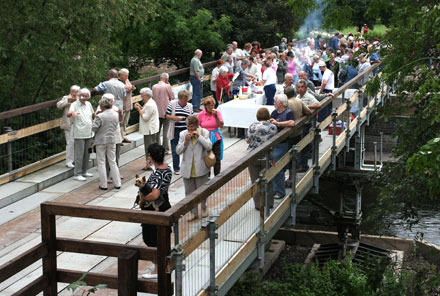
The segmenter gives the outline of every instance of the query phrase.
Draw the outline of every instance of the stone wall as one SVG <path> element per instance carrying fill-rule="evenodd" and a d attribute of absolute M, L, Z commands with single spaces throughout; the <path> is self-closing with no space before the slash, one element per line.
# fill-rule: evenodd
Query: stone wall
<path fill-rule="evenodd" d="M 383 152 L 390 152 L 394 148 L 399 138 L 392 134 L 397 130 L 399 123 L 403 118 L 400 116 L 391 117 L 386 121 L 381 118 L 377 116 L 372 115 L 370 119 L 370 125 L 365 127 L 365 145 L 366 151 L 374 151 L 374 142 L 377 142 L 377 150 L 379 153 L 380 141 L 380 132 L 383 132 Z"/>

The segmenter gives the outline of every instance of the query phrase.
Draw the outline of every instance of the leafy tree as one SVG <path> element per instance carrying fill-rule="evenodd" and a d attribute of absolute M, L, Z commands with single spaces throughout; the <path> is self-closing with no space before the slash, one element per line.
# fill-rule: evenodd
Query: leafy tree
<path fill-rule="evenodd" d="M 189 61 L 194 54 L 194 50 L 198 48 L 203 49 L 205 59 L 212 60 L 211 52 L 218 52 L 225 46 L 224 37 L 231 29 L 229 18 L 224 16 L 214 17 L 210 11 L 205 9 L 199 9 L 200 5 L 194 11 L 189 0 L 167 0 L 161 2 L 161 7 L 157 14 L 144 23 L 138 23 L 128 27 L 124 31 L 121 35 L 122 49 L 122 54 L 126 59 L 130 59 L 133 66 L 138 68 L 144 65 L 146 61 L 153 59 L 156 64 L 164 62 L 176 65 L 180 67 L 188 66 Z"/>
<path fill-rule="evenodd" d="M 380 176 L 379 181 L 383 186 L 379 201 L 379 206 L 384 214 L 390 211 L 396 212 L 400 211 L 409 222 L 416 221 L 417 215 L 416 207 L 428 203 L 427 196 L 437 200 L 440 192 L 440 146 L 439 142 L 440 132 L 440 83 L 439 78 L 440 70 L 439 66 L 440 46 L 440 6 L 437 1 L 425 0 L 416 2 L 407 0 L 398 0 L 393 3 L 396 8 L 390 21 L 390 27 L 385 36 L 386 49 L 382 51 L 383 61 L 383 72 L 382 79 L 389 85 L 395 85 L 396 99 L 382 111 L 385 118 L 392 114 L 408 114 L 407 118 L 401 121 L 401 125 L 396 133 L 400 141 L 394 151 L 395 157 L 399 159 L 398 163 L 390 167 Z"/>
<path fill-rule="evenodd" d="M 132 19 L 136 23 L 145 22 L 147 17 L 156 9 L 156 2 L 150 1 L 117 0 L 111 1 L 98 0 L 94 1 L 77 0 L 69 1 L 44 0 L 26 1 L 21 0 L 2 3 L 0 10 L 0 17 L 4 21 L 0 31 L 0 78 L 3 82 L 0 94 L 3 101 L 9 103 L 0 105 L 0 111 L 3 111 L 56 98 L 66 93 L 72 84 L 91 86 L 104 78 L 108 63 L 118 50 L 113 38 L 113 33 L 119 31 L 126 23 L 126 19 Z"/>
<path fill-rule="evenodd" d="M 310 0 L 291 1 L 273 0 L 269 1 L 233 0 L 222 1 L 204 0 L 199 1 L 193 1 L 194 8 L 205 8 L 210 10 L 216 19 L 224 15 L 230 17 L 232 28 L 226 39 L 229 43 L 236 39 L 240 46 L 247 42 L 251 42 L 256 39 L 264 46 L 272 46 L 280 42 L 280 36 L 293 37 L 293 31 L 297 30 L 301 24 L 307 10 L 305 5 L 315 2 Z M 303 9 L 296 11 L 294 9 L 300 7 Z"/>

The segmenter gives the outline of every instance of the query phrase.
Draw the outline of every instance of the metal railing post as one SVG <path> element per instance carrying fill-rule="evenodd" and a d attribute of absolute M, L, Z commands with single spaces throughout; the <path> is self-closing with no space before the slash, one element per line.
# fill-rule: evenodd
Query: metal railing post
<path fill-rule="evenodd" d="M 314 119 L 314 132 L 313 147 L 312 166 L 314 171 L 313 176 L 313 192 L 316 194 L 320 193 L 319 192 L 319 180 L 320 176 L 319 155 L 319 146 L 321 138 L 320 131 L 320 129 L 316 127 L 316 116 Z"/>
<path fill-rule="evenodd" d="M 292 201 L 290 207 L 290 216 L 288 220 L 284 223 L 288 226 L 294 226 L 296 223 L 297 196 L 296 187 L 297 181 L 296 170 L 298 159 L 298 149 L 296 145 L 290 149 L 291 156 L 292 176 L 292 181 L 291 179 L 292 185 Z"/>
<path fill-rule="evenodd" d="M 373 142 L 374 148 L 374 170 L 376 173 L 377 169 L 377 142 Z"/>
<path fill-rule="evenodd" d="M 351 117 L 351 111 L 350 113 L 351 106 L 351 102 L 349 98 L 345 100 L 345 101 L 347 105 L 346 113 L 347 119 L 347 128 L 345 129 L 346 135 L 346 152 L 350 151 L 349 150 L 350 142 L 350 137 L 351 129 L 350 131 Z M 344 121 L 342 124 L 344 125 Z"/>
<path fill-rule="evenodd" d="M 13 169 L 12 149 L 12 141 L 8 141 L 7 144 L 8 165 L 8 170 L 10 173 Z M 6 133 L 7 133 L 10 135 L 16 134 L 16 131 L 13 130 L 12 127 L 4 127 Z"/>
<path fill-rule="evenodd" d="M 173 227 L 174 237 L 174 245 L 179 245 L 179 224 L 178 220 L 174 223 Z"/>
<path fill-rule="evenodd" d="M 270 214 L 270 207 L 269 203 L 270 199 L 270 195 L 272 194 L 271 185 L 271 181 L 268 181 L 264 179 L 265 182 L 264 185 L 265 192 L 264 197 L 264 206 L 262 207 L 264 210 L 264 219 L 268 217 Z M 271 156 L 270 158 L 271 154 L 270 151 L 267 151 L 266 154 L 266 171 L 270 169 L 272 161 Z"/>
<path fill-rule="evenodd" d="M 379 161 L 380 165 L 382 165 L 382 161 L 383 149 L 383 133 L 381 130 L 380 135 L 380 146 L 379 150 L 380 148 Z"/>
<path fill-rule="evenodd" d="M 215 241 L 218 237 L 218 234 L 216 232 L 218 225 L 216 224 L 216 220 L 217 216 L 210 216 L 207 225 L 204 227 L 207 227 L 209 232 L 209 241 L 210 257 L 209 255 L 210 261 L 210 275 L 209 288 L 208 288 L 210 296 L 217 295 L 218 295 L 218 287 L 216 286 L 215 279 L 216 272 L 215 267 Z"/>
<path fill-rule="evenodd" d="M 336 129 L 337 115 L 338 115 L 335 108 L 333 108 L 332 113 L 332 123 L 333 127 L 332 144 L 332 167 L 333 171 L 336 170 L 336 158 L 337 154 L 336 140 L 336 135 L 337 127 Z"/>
<path fill-rule="evenodd" d="M 260 205 L 259 203 L 260 211 L 260 223 L 259 230 L 257 234 L 258 238 L 259 238 L 257 246 L 257 254 L 259 262 L 259 267 L 261 270 L 264 266 L 264 257 L 265 245 L 266 233 L 264 229 L 265 213 L 265 207 L 266 201 L 265 203 L 266 198 L 263 199 L 267 193 L 267 187 L 268 189 L 267 183 L 268 183 L 264 176 L 266 171 L 265 169 L 260 172 L 260 176 L 258 180 L 259 185 L 260 199 Z M 268 156 L 266 153 L 266 157 Z"/>
<path fill-rule="evenodd" d="M 180 245 L 176 245 L 173 250 L 171 254 L 171 256 L 175 261 L 175 292 L 176 296 L 182 296 L 183 294 L 183 272 L 185 271 L 186 267 L 184 263 L 183 262 L 184 258 L 184 254 L 183 250 Z"/>

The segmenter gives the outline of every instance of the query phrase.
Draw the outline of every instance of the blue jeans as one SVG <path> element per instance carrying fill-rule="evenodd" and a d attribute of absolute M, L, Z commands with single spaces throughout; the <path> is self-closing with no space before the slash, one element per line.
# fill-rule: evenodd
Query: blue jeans
<path fill-rule="evenodd" d="M 285 187 L 285 168 L 283 168 L 274 178 L 272 181 L 273 189 L 273 193 L 277 195 L 277 193 L 283 196 L 286 194 Z M 273 160 L 275 163 L 279 160 L 287 153 L 288 149 L 288 144 L 287 142 L 283 142 L 273 148 Z"/>
<path fill-rule="evenodd" d="M 192 101 L 191 101 L 193 106 L 193 110 L 200 110 L 200 105 L 202 96 L 201 89 L 201 81 L 195 76 L 190 76 L 189 79 L 193 89 L 192 97 Z"/>
<path fill-rule="evenodd" d="M 174 134 L 174 139 L 170 141 L 171 145 L 172 156 L 173 164 L 173 170 L 176 171 L 180 171 L 180 157 L 176 152 L 176 148 L 178 144 L 179 140 L 179 136 L 182 129 L 176 129 L 175 127 Z"/>
<path fill-rule="evenodd" d="M 212 93 L 212 95 L 215 101 L 215 105 L 214 108 L 217 108 L 219 104 L 216 96 L 216 91 L 211 91 Z"/>
<path fill-rule="evenodd" d="M 276 86 L 275 84 L 272 84 L 264 86 L 264 90 L 267 101 L 266 99 L 266 105 L 274 105 L 274 98 L 276 91 Z"/>

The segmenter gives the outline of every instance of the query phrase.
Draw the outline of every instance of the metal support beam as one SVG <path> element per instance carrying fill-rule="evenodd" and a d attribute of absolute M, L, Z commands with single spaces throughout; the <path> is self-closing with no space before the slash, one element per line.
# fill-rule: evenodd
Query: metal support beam
<path fill-rule="evenodd" d="M 320 132 L 320 128 L 316 128 L 316 119 L 315 117 L 313 127 L 314 125 L 314 132 L 312 160 L 312 166 L 314 171 L 313 182 L 313 192 L 316 194 L 320 193 L 319 192 L 319 180 L 320 176 L 319 157 L 319 146 L 321 138 Z"/>
<path fill-rule="evenodd" d="M 333 108 L 332 113 L 332 123 L 333 127 L 332 144 L 332 167 L 333 171 L 335 171 L 337 166 L 336 165 L 337 148 L 336 143 L 336 129 L 337 115 L 338 115 L 335 108 Z"/>
<path fill-rule="evenodd" d="M 209 290 L 209 295 L 213 296 L 214 295 L 218 295 L 218 286 L 216 286 L 215 279 L 216 272 L 215 267 L 215 241 L 218 237 L 218 234 L 216 232 L 218 225 L 216 224 L 216 220 L 217 216 L 210 216 L 206 225 L 202 227 L 209 229 L 208 230 L 209 234 L 210 264 L 210 278 L 208 290 Z"/>
<path fill-rule="evenodd" d="M 285 226 L 292 226 L 296 225 L 296 220 L 297 198 L 297 194 L 296 190 L 297 180 L 296 172 L 298 154 L 298 150 L 296 145 L 290 149 L 291 156 L 292 178 L 292 201 L 290 207 L 290 214 L 289 218 L 286 222 Z"/>
<path fill-rule="evenodd" d="M 345 100 L 346 105 L 347 103 L 347 108 L 345 114 L 347 118 L 346 117 L 347 128 L 345 129 L 346 137 L 346 150 L 348 153 L 350 146 L 350 136 L 351 130 L 350 132 L 351 116 L 351 111 L 350 113 L 351 106 L 351 102 L 349 98 Z M 344 126 L 344 123 L 343 124 Z"/>
<path fill-rule="evenodd" d="M 265 218 L 269 217 L 270 213 L 270 208 L 269 204 L 270 196 L 272 193 L 271 186 L 271 182 L 269 181 L 264 180 L 264 205 L 259 209 L 263 209 L 264 217 Z M 270 151 L 267 151 L 266 154 L 266 170 L 269 170 L 272 165 L 272 160 Z M 261 207 L 261 202 L 260 205 Z"/>
<path fill-rule="evenodd" d="M 183 264 L 184 256 L 183 250 L 180 245 L 176 245 L 174 249 L 173 249 L 171 253 L 171 257 L 175 260 L 175 295 L 178 296 L 182 296 L 183 294 L 183 272 L 184 272 L 186 268 L 184 262 Z"/>

